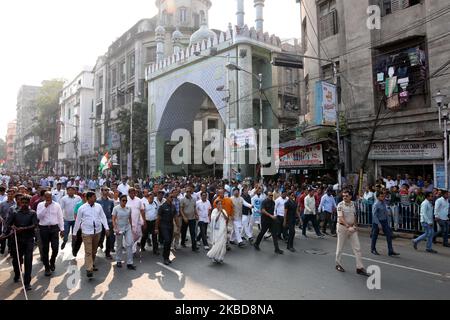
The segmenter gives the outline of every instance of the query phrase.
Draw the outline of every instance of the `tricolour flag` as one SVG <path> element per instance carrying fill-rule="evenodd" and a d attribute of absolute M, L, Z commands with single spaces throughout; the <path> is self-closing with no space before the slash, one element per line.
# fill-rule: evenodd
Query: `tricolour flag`
<path fill-rule="evenodd" d="M 112 162 L 111 164 L 109 153 L 107 152 L 103 157 L 100 163 L 99 167 L 99 171 L 102 175 L 103 174 L 105 170 L 111 169 L 112 165 Z"/>

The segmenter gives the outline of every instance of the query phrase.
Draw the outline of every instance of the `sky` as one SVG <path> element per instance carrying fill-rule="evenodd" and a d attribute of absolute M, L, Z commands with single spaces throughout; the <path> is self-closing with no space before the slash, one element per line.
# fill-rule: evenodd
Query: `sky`
<path fill-rule="evenodd" d="M 13 1 L 0 1 L 0 37 L 3 44 L 0 53 L 0 139 L 6 136 L 7 123 L 16 118 L 16 106 L 17 94 L 21 85 L 40 85 L 43 80 L 59 78 L 71 80 L 86 66 L 94 66 L 98 57 L 106 52 L 109 45 L 142 18 L 150 18 L 158 13 L 154 0 L 15 0 Z M 283 39 L 300 38 L 300 12 L 295 0 L 266 0 L 264 12 L 265 24 L 265 31 L 278 36 Z M 209 13 L 209 28 L 225 30 L 229 22 L 236 24 L 236 0 L 212 0 L 212 7 Z M 245 0 L 245 23 L 254 27 L 255 11 L 252 0 Z"/>

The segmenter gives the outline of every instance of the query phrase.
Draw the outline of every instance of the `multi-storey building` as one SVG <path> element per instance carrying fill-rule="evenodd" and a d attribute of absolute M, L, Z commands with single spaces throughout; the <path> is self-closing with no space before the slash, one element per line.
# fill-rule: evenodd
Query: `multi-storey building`
<path fill-rule="evenodd" d="M 371 179 L 382 176 L 408 173 L 412 175 L 428 176 L 430 180 L 435 180 L 441 169 L 443 156 L 442 132 L 439 128 L 438 111 L 432 98 L 438 90 L 448 94 L 449 73 L 445 71 L 449 66 L 448 55 L 450 44 L 448 40 L 450 25 L 450 6 L 447 0 L 296 0 L 301 3 L 303 44 L 305 55 L 319 58 L 324 60 L 305 59 L 304 76 L 306 95 L 307 118 L 311 124 L 317 124 L 316 119 L 322 119 L 317 81 L 337 82 L 340 119 L 345 122 L 340 126 L 350 134 L 343 136 L 343 157 L 346 173 L 357 172 L 364 164 Z M 333 63 L 338 72 L 333 75 Z"/>
<path fill-rule="evenodd" d="M 95 117 L 94 98 L 94 75 L 91 68 L 87 68 L 69 83 L 65 85 L 61 93 L 60 100 L 60 117 L 59 124 L 60 126 L 59 135 L 58 166 L 57 173 L 62 174 L 72 174 L 88 176 L 96 173 L 96 169 L 98 165 L 94 152 L 93 134 Z"/>
<path fill-rule="evenodd" d="M 17 170 L 22 171 L 34 169 L 33 166 L 37 164 L 35 155 L 33 156 L 32 152 L 39 139 L 33 132 L 32 128 L 37 116 L 36 100 L 39 93 L 40 87 L 36 86 L 29 86 L 25 85 L 20 88 L 17 99 L 17 126 L 15 146 L 15 163 Z"/>
<path fill-rule="evenodd" d="M 120 110 L 130 108 L 132 100 L 139 102 L 146 102 L 148 92 L 145 81 L 145 69 L 157 60 L 157 46 L 155 32 L 160 20 L 163 31 L 164 43 L 162 55 L 169 54 L 178 46 L 188 46 L 191 36 L 200 26 L 202 21 L 206 21 L 211 4 L 210 0 L 177 0 L 173 1 L 157 0 L 155 4 L 159 10 L 157 16 L 149 19 L 142 19 L 109 46 L 107 53 L 99 58 L 94 69 L 95 79 L 95 97 L 94 148 L 101 155 L 107 151 L 122 164 L 123 169 L 119 167 L 112 168 L 116 174 L 125 173 L 126 162 L 128 152 L 123 147 L 117 126 L 119 121 L 117 117 Z"/>
<path fill-rule="evenodd" d="M 15 171 L 15 151 L 16 129 L 16 125 L 17 125 L 16 121 L 11 121 L 13 122 L 8 123 L 7 129 L 6 142 L 6 167 L 8 170 Z"/>

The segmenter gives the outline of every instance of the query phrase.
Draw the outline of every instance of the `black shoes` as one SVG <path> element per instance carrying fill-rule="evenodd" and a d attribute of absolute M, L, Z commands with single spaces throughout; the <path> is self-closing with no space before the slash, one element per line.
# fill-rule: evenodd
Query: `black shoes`
<path fill-rule="evenodd" d="M 244 242 L 242 242 L 238 244 L 239 249 L 240 248 L 244 248 L 245 246 Z"/>
<path fill-rule="evenodd" d="M 289 248 L 287 249 L 291 252 L 296 252 L 295 248 Z"/>
<path fill-rule="evenodd" d="M 395 252 L 391 252 L 390 254 L 389 252 L 389 256 L 393 257 L 394 256 L 400 256 L 400 254 Z"/>
<path fill-rule="evenodd" d="M 413 241 L 413 246 L 415 250 L 418 250 L 418 246 L 417 242 L 413 240 L 412 243 Z"/>
<path fill-rule="evenodd" d="M 32 286 L 30 285 L 26 285 L 25 288 L 26 291 L 31 291 L 32 290 Z"/>
<path fill-rule="evenodd" d="M 136 266 L 131 264 L 128 264 L 127 267 L 128 270 L 136 270 Z"/>
<path fill-rule="evenodd" d="M 170 263 L 171 262 L 167 259 L 164 260 L 164 265 L 168 266 Z"/>
<path fill-rule="evenodd" d="M 46 269 L 45 271 L 45 275 L 46 277 L 50 277 L 52 274 L 51 270 L 50 269 Z"/>
<path fill-rule="evenodd" d="M 368 277 L 371 276 L 364 270 L 366 269 L 360 268 L 362 269 L 357 269 L 356 272 L 357 274 Z"/>
<path fill-rule="evenodd" d="M 93 271 L 87 271 L 86 273 L 88 278 L 93 278 L 93 275 L 94 277 Z"/>
<path fill-rule="evenodd" d="M 186 244 L 185 243 L 181 243 L 181 247 L 184 248 L 186 248 Z"/>
<path fill-rule="evenodd" d="M 336 270 L 340 272 L 345 272 L 344 268 L 342 266 L 338 265 L 336 265 Z"/>
<path fill-rule="evenodd" d="M 95 271 L 95 272 L 99 270 L 94 264 L 93 266 L 93 271 Z"/>
<path fill-rule="evenodd" d="M 275 251 L 276 254 L 280 254 L 280 255 L 284 254 L 284 251 L 280 249 L 276 250 Z"/>
<path fill-rule="evenodd" d="M 426 252 L 433 253 L 433 254 L 437 254 L 438 252 L 432 249 L 426 249 Z"/>
<path fill-rule="evenodd" d="M 374 255 L 381 255 L 375 250 L 371 250 L 371 253 Z"/>
<path fill-rule="evenodd" d="M 18 283 L 20 279 L 19 277 L 14 277 L 14 283 Z"/>
<path fill-rule="evenodd" d="M 54 272 L 55 270 L 55 264 L 50 264 L 50 271 Z"/>
<path fill-rule="evenodd" d="M 122 262 L 117 262 L 116 265 L 117 268 L 122 268 Z"/>
<path fill-rule="evenodd" d="M 153 255 L 159 256 L 160 254 L 160 252 L 159 251 L 155 251 L 154 250 Z"/>
<path fill-rule="evenodd" d="M 114 258 L 110 255 L 112 254 L 106 254 L 105 257 L 110 260 L 111 260 Z"/>
<path fill-rule="evenodd" d="M 66 242 L 63 242 L 61 246 L 61 250 L 65 250 L 64 249 L 66 245 Z"/>
<path fill-rule="evenodd" d="M 253 245 L 256 250 L 259 251 L 261 250 L 259 246 L 255 244 Z"/>

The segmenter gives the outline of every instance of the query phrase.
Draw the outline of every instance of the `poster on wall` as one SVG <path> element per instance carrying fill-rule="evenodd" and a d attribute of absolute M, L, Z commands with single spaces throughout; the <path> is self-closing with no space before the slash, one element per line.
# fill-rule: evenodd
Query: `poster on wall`
<path fill-rule="evenodd" d="M 320 166 L 324 164 L 323 155 L 323 149 L 321 144 L 311 145 L 313 146 L 302 147 L 289 152 L 283 155 L 280 154 L 280 163 L 279 167 L 282 168 L 296 167 L 315 166 Z"/>
<path fill-rule="evenodd" d="M 441 189 L 445 189 L 445 168 L 444 164 L 436 164 L 435 169 L 436 175 L 436 179 L 435 188 Z"/>
<path fill-rule="evenodd" d="M 316 106 L 315 111 L 316 121 L 316 125 L 336 125 L 337 119 L 337 93 L 336 86 L 327 82 L 323 81 L 318 81 L 316 84 L 315 100 Z"/>
<path fill-rule="evenodd" d="M 256 150 L 256 141 L 257 137 L 255 129 L 251 128 L 247 129 L 242 129 L 232 130 L 230 134 L 230 141 L 232 144 L 232 150 L 235 151 L 241 151 L 248 150 L 252 151 Z"/>

